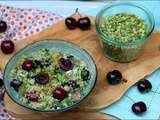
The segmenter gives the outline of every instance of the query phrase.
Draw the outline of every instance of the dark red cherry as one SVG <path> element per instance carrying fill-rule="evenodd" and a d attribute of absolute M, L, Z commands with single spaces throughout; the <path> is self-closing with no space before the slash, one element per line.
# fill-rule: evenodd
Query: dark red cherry
<path fill-rule="evenodd" d="M 89 18 L 87 17 L 82 17 L 84 18 L 79 18 L 77 22 L 78 26 L 81 30 L 88 30 L 90 27 L 91 23 Z"/>
<path fill-rule="evenodd" d="M 137 84 L 137 87 L 139 91 L 143 93 L 144 92 L 148 92 L 152 89 L 152 85 L 151 82 L 145 79 L 144 80 L 140 80 Z"/>
<path fill-rule="evenodd" d="M 34 68 L 35 68 L 35 66 L 34 61 L 30 60 L 27 60 L 23 62 L 22 67 L 23 70 L 29 71 Z"/>
<path fill-rule="evenodd" d="M 10 40 L 5 40 L 1 42 L 1 49 L 4 54 L 9 54 L 13 53 L 14 49 L 14 43 Z"/>
<path fill-rule="evenodd" d="M 68 29 L 75 29 L 77 27 L 77 23 L 75 18 L 71 17 L 69 17 L 65 19 L 65 25 L 66 25 Z"/>
<path fill-rule="evenodd" d="M 31 92 L 29 93 L 27 93 L 26 96 L 27 99 L 33 102 L 38 102 L 40 98 L 40 97 L 37 93 Z"/>
<path fill-rule="evenodd" d="M 73 67 L 72 61 L 69 59 L 60 58 L 59 60 L 59 64 L 60 68 L 66 71 L 71 70 Z"/>
<path fill-rule="evenodd" d="M 56 88 L 53 92 L 53 94 L 52 94 L 54 98 L 60 100 L 61 101 L 67 97 L 68 96 L 66 91 L 62 88 L 58 87 L 60 88 Z"/>
<path fill-rule="evenodd" d="M 0 23 L 0 33 L 2 33 L 6 31 L 7 29 L 7 23 L 6 22 L 1 20 Z"/>
<path fill-rule="evenodd" d="M 147 112 L 147 108 L 145 103 L 141 101 L 139 102 L 137 102 L 132 105 L 132 111 L 136 114 L 140 114 L 145 112 L 146 110 Z"/>
<path fill-rule="evenodd" d="M 46 73 L 41 72 L 39 73 L 35 76 L 35 81 L 40 84 L 44 84 L 48 83 L 49 79 L 49 75 Z"/>
<path fill-rule="evenodd" d="M 16 79 L 13 79 L 10 83 L 11 88 L 12 86 L 17 92 L 18 90 L 18 89 L 22 84 L 22 82 Z"/>
<path fill-rule="evenodd" d="M 112 70 L 114 71 L 108 72 L 108 73 L 106 77 L 107 77 L 107 80 L 109 84 L 113 85 L 117 84 L 121 82 L 122 76 L 121 72 L 117 70 Z"/>

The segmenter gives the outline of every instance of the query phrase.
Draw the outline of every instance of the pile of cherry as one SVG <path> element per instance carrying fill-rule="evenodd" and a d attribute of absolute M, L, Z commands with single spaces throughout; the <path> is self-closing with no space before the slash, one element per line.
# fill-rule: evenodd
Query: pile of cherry
<path fill-rule="evenodd" d="M 90 28 L 91 22 L 89 18 L 87 17 L 82 17 L 83 16 L 79 13 L 78 8 L 77 8 L 75 12 L 76 13 L 73 13 L 69 18 L 68 16 L 65 20 L 65 25 L 66 25 L 68 29 L 72 30 L 78 28 L 80 28 L 82 30 L 88 30 Z M 76 15 L 77 13 L 80 17 L 77 21 L 73 16 Z"/>
<path fill-rule="evenodd" d="M 117 70 L 113 70 L 113 71 L 107 73 L 106 78 L 108 83 L 112 85 L 115 85 L 120 83 L 123 79 L 121 72 Z M 137 84 L 137 86 L 138 90 L 142 93 L 145 93 L 151 91 L 152 87 L 152 84 L 150 83 L 151 82 L 145 79 L 142 79 L 144 80 L 140 80 Z M 141 101 L 134 103 L 132 106 L 132 111 L 136 114 L 140 114 L 146 112 L 147 110 L 146 104 L 142 101 Z"/>

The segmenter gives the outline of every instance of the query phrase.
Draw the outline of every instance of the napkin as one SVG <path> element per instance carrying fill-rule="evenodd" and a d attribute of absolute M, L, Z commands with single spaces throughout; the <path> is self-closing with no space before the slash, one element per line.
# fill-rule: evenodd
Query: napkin
<path fill-rule="evenodd" d="M 21 40 L 27 37 L 29 37 L 36 34 L 50 26 L 54 25 L 56 23 L 63 18 L 61 16 L 57 14 L 34 9 L 24 9 L 16 8 L 8 6 L 2 5 L 0 3 L 0 20 L 7 22 L 8 28 L 6 32 L 1 34 L 0 35 L 0 41 L 7 39 L 16 40 Z M 0 120 L 14 120 L 16 119 L 9 115 L 5 109 L 3 102 L 2 100 L 0 103 Z M 0 92 L 1 96 L 3 94 L 2 92 L 4 88 L 3 86 L 1 87 L 0 88 Z M 3 76 L 1 72 L 0 73 L 0 78 L 3 79 L 2 76 Z"/>

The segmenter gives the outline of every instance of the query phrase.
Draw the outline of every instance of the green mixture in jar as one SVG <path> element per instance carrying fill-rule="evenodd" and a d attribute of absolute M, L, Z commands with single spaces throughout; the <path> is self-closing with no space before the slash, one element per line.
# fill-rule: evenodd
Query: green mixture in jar
<path fill-rule="evenodd" d="M 30 55 L 23 55 L 18 61 L 15 68 L 11 71 L 11 75 L 13 79 L 10 83 L 10 86 L 15 90 L 16 90 L 22 103 L 27 104 L 32 107 L 35 108 L 44 109 L 42 110 L 59 109 L 64 108 L 72 105 L 84 97 L 84 92 L 90 78 L 90 72 L 88 71 L 86 63 L 82 61 L 71 55 L 65 54 L 62 52 L 54 48 L 53 49 L 49 49 L 45 48 L 46 49 L 42 49 L 37 52 Z"/>
<path fill-rule="evenodd" d="M 127 42 L 133 42 L 140 39 L 144 38 L 148 31 L 148 27 L 144 20 L 142 19 L 138 16 L 134 14 L 128 13 L 120 13 L 116 14 L 107 18 L 106 19 L 103 24 L 100 25 L 100 30 L 105 37 L 106 35 L 106 39 L 110 39 L 114 42 L 124 43 Z M 130 45 L 125 46 L 121 45 L 115 45 L 103 40 L 103 46 L 104 52 L 107 56 L 116 61 L 123 62 L 127 62 L 136 58 L 140 53 L 142 46 L 140 45 Z"/>

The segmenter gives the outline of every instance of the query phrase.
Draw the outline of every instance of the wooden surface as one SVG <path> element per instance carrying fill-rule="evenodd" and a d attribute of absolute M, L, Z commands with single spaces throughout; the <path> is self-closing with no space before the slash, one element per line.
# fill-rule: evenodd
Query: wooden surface
<path fill-rule="evenodd" d="M 96 62 L 98 70 L 98 77 L 97 82 L 95 88 L 89 97 L 85 100 L 78 106 L 73 110 L 76 111 L 97 111 L 101 109 L 106 107 L 116 101 L 125 93 L 127 89 L 137 82 L 139 80 L 145 76 L 150 74 L 160 66 L 160 33 L 155 33 L 145 47 L 144 52 L 137 60 L 129 63 L 120 63 L 114 62 L 104 57 L 101 49 L 99 39 L 96 33 L 94 25 L 92 25 L 91 29 L 88 31 L 82 31 L 78 29 L 74 30 L 69 30 L 65 27 L 64 22 L 65 21 L 62 21 L 57 24 L 43 31 L 37 35 L 31 37 L 21 41 L 15 41 L 16 50 L 15 53 L 20 49 L 27 45 L 28 44 L 37 41 L 45 39 L 54 39 L 54 38 L 67 40 L 79 45 L 87 50 L 92 55 Z M 126 83 L 124 82 L 118 85 L 110 85 L 106 82 L 106 78 L 105 77 L 109 70 L 110 71 L 114 69 L 116 69 L 122 72 L 123 76 L 127 81 Z M 5 101 L 6 107 L 8 111 L 12 113 L 19 114 L 17 111 L 17 106 L 14 104 L 10 104 L 11 100 L 7 98 Z M 5 65 L 9 59 L 12 55 L 4 55 L 0 53 L 0 66 L 3 70 L 5 66 Z M 21 113 L 25 115 L 26 114 L 30 113 L 30 112 L 26 110 L 20 109 Z M 94 23 L 94 18 L 91 18 L 93 21 Z M 15 109 L 10 109 L 13 107 Z"/>

